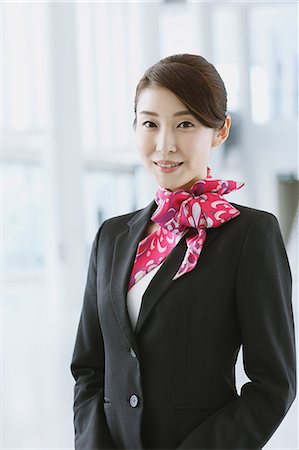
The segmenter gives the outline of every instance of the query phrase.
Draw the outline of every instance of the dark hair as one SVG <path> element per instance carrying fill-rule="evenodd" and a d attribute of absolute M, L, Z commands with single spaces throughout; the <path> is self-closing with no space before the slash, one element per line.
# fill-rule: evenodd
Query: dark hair
<path fill-rule="evenodd" d="M 135 129 L 137 120 L 136 115 L 137 105 L 139 96 L 145 88 L 157 86 L 166 88 L 178 97 L 198 120 L 204 125 L 210 128 L 219 129 L 224 125 L 227 109 L 227 92 L 223 81 L 214 66 L 201 56 L 189 54 L 176 54 L 164 58 L 146 70 L 143 76 L 140 80 L 136 88 L 134 104 L 135 117 L 133 125 Z"/>

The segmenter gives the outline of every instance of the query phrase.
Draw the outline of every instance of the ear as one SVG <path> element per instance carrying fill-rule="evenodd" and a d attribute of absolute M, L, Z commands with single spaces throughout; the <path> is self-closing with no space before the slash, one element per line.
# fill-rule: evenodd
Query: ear
<path fill-rule="evenodd" d="M 231 124 L 231 117 L 228 115 L 227 114 L 224 125 L 219 129 L 215 131 L 215 134 L 212 143 L 212 147 L 217 147 L 223 143 L 228 138 Z"/>

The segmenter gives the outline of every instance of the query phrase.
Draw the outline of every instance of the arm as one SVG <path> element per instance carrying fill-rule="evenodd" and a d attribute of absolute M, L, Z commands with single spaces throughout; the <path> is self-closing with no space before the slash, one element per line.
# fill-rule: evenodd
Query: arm
<path fill-rule="evenodd" d="M 248 230 L 239 264 L 236 289 L 236 302 L 243 347 L 243 360 L 245 372 L 251 381 L 243 385 L 239 398 L 215 413 L 186 437 L 179 447 L 181 449 L 260 449 L 270 438 L 282 420 L 295 397 L 295 350 L 291 295 L 291 278 L 288 261 L 277 221 L 273 215 L 260 213 Z"/>
<path fill-rule="evenodd" d="M 93 244 L 90 258 L 83 305 L 75 345 L 71 366 L 71 370 L 76 382 L 74 390 L 74 412 L 75 446 L 75 450 L 89 450 L 110 449 L 115 448 L 107 426 L 103 408 L 104 364 L 104 351 L 103 340 L 100 327 L 97 306 L 96 267 L 97 241 L 101 228 L 97 234 Z"/>

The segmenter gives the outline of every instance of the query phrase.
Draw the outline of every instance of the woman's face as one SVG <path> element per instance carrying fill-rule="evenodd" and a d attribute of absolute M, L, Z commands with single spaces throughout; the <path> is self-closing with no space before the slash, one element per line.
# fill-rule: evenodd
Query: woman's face
<path fill-rule="evenodd" d="M 149 87 L 142 91 L 138 100 L 136 114 L 136 144 L 145 168 L 155 179 L 160 187 L 164 187 L 172 191 L 179 188 L 188 189 L 197 181 L 207 176 L 207 166 L 211 148 L 220 144 L 224 139 L 219 138 L 217 131 L 203 125 L 189 112 L 184 104 L 168 89 L 161 87 Z"/>

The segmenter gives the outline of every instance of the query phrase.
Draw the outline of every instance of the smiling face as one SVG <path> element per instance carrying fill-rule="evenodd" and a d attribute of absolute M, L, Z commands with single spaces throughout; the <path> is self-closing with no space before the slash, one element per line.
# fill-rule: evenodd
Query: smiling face
<path fill-rule="evenodd" d="M 173 93 L 165 88 L 156 86 L 144 89 L 139 96 L 136 111 L 136 144 L 145 168 L 155 179 L 160 187 L 164 187 L 172 191 L 179 189 L 188 189 L 197 181 L 207 177 L 207 167 L 211 148 L 219 145 L 227 138 L 230 125 L 229 115 L 224 126 L 220 131 L 202 125 Z"/>

